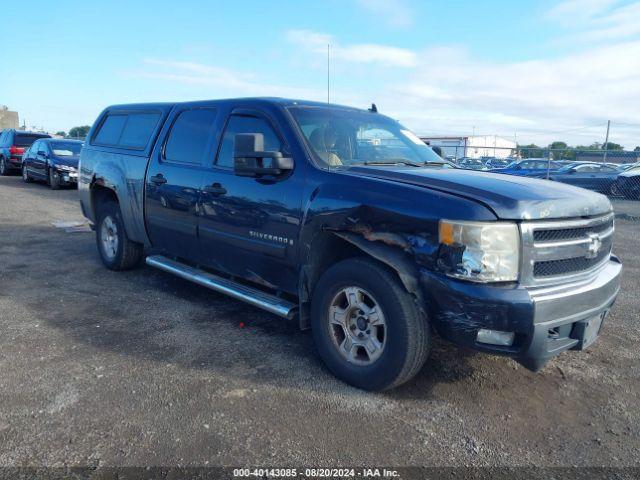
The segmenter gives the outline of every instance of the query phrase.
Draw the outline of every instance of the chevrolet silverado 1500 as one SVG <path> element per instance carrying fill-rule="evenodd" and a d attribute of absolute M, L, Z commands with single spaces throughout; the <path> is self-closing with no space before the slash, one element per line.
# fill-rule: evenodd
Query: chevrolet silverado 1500
<path fill-rule="evenodd" d="M 145 255 L 147 264 L 299 323 L 302 329 L 310 328 L 320 356 L 334 375 L 357 387 L 372 390 L 390 389 L 412 378 L 424 365 L 434 332 L 459 345 L 513 358 L 531 370 L 539 370 L 550 358 L 568 349 L 583 350 L 595 340 L 618 292 L 621 263 L 611 252 L 615 218 L 607 197 L 575 187 L 540 180 L 453 168 L 401 124 L 377 112 L 312 102 L 264 98 L 109 106 L 98 116 L 81 153 L 78 188 L 84 215 L 94 223 L 99 254 L 106 267 L 119 271 L 137 266 Z"/>

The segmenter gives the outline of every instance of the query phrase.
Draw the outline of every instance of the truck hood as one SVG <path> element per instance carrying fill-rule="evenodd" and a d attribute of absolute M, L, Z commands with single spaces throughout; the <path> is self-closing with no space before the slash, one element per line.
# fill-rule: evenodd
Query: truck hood
<path fill-rule="evenodd" d="M 370 167 L 353 167 L 349 169 L 350 173 L 437 190 L 474 200 L 485 205 L 495 213 L 498 218 L 508 220 L 531 220 L 591 216 L 607 213 L 612 210 L 611 203 L 606 196 L 583 189 L 560 183 L 532 178 L 457 169 L 445 169 L 410 167 Z"/>

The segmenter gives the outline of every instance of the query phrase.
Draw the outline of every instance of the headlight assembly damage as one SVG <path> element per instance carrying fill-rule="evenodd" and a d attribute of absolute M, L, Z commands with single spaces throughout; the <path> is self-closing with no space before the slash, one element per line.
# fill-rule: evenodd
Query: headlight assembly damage
<path fill-rule="evenodd" d="M 478 222 L 441 220 L 439 224 L 439 241 L 441 245 L 438 263 L 448 276 L 478 282 L 501 282 L 514 281 L 518 279 L 520 248 L 520 237 L 517 224 L 512 222 Z"/>

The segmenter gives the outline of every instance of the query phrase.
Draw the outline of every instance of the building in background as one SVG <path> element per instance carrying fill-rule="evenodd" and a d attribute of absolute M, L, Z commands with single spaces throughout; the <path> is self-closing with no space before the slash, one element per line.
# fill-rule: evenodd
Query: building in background
<path fill-rule="evenodd" d="M 477 158 L 488 157 L 506 158 L 511 156 L 515 153 L 517 146 L 516 142 L 499 136 L 488 136 L 444 136 L 420 137 L 427 145 L 440 147 L 444 158 L 457 159 L 465 157 Z"/>
<path fill-rule="evenodd" d="M 14 111 L 10 111 L 6 105 L 0 105 L 0 129 L 19 129 L 19 119 L 18 112 Z"/>

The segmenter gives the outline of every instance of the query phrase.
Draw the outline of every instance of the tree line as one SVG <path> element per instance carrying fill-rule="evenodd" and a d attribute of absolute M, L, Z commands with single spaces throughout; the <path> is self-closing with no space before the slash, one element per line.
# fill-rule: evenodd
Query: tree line
<path fill-rule="evenodd" d="M 549 152 L 552 151 L 553 158 L 559 160 L 575 160 L 577 152 L 584 151 L 602 150 L 613 151 L 624 151 L 624 147 L 619 144 L 611 142 L 604 143 L 595 142 L 590 145 L 569 146 L 566 142 L 560 141 L 555 141 L 545 147 L 536 145 L 537 144 L 518 145 L 522 158 L 534 158 L 547 157 Z M 640 146 L 636 146 L 634 149 L 635 152 L 640 152 Z"/>
<path fill-rule="evenodd" d="M 71 128 L 68 132 L 62 131 L 56 132 L 56 135 L 66 138 L 73 139 L 78 139 L 83 140 L 86 138 L 91 127 L 87 125 L 79 126 Z"/>

